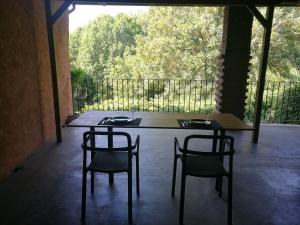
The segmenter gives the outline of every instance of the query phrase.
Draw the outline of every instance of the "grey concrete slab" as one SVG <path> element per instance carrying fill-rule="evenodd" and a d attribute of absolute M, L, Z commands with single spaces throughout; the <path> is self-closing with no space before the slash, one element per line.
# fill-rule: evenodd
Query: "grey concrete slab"
<path fill-rule="evenodd" d="M 236 153 L 234 157 L 233 211 L 233 224 L 242 225 L 300 225 L 300 126 L 286 126 L 262 125 L 259 144 L 255 145 L 251 143 L 251 132 L 230 132 L 236 138 Z M 43 146 L 23 164 L 23 169 L 14 173 L 0 185 L 0 225 L 73 225 L 80 224 L 81 190 L 81 175 L 82 153 L 80 146 L 84 129 L 76 128 L 63 128 L 63 144 L 50 143 Z M 196 132 L 183 130 L 127 129 L 132 135 L 141 134 L 141 194 L 139 198 L 133 192 L 133 218 L 134 224 L 149 225 L 159 224 L 164 225 L 178 224 L 179 199 L 180 187 L 180 161 L 177 176 L 176 197 L 171 199 L 171 183 L 173 152 L 173 137 L 177 136 L 182 141 L 185 136 Z M 116 174 L 114 186 L 109 186 L 107 175 L 96 174 L 95 195 L 91 196 L 88 182 L 86 224 L 91 225 L 119 225 L 127 224 L 127 174 Z M 218 225 L 226 224 L 227 182 L 224 178 L 223 195 L 221 200 L 214 189 L 214 179 L 187 177 L 185 225 L 207 224 Z M 133 191 L 136 186 L 133 182 Z"/>

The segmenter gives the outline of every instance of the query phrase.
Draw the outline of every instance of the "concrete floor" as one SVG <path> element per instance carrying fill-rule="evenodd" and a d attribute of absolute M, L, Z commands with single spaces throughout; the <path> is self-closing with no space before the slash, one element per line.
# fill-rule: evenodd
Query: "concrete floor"
<path fill-rule="evenodd" d="M 284 126 L 264 125 L 261 129 L 260 143 L 256 145 L 251 144 L 251 132 L 238 132 L 233 134 L 236 138 L 236 153 L 234 159 L 233 220 L 235 225 L 300 225 L 300 126 Z M 63 135 L 64 141 L 60 144 L 51 143 L 44 146 L 27 160 L 23 165 L 23 169 L 16 172 L 0 184 L 0 225 L 75 225 L 80 224 L 81 193 L 81 174 L 82 154 L 80 146 L 83 129 L 75 128 L 63 128 Z M 169 225 L 178 224 L 180 165 L 177 176 L 176 198 L 172 199 L 170 194 L 173 150 L 173 137 L 177 136 L 182 140 L 185 135 L 196 132 L 179 130 L 154 130 L 148 129 L 138 130 L 130 129 L 129 132 L 134 135 L 139 131 L 141 135 L 141 194 L 139 198 L 133 193 L 133 216 L 134 224 L 149 225 Z M 97 174 L 96 178 L 95 193 L 93 197 L 87 192 L 87 202 L 86 225 L 117 225 L 127 224 L 127 174 L 116 175 L 115 183 L 111 188 L 108 184 L 108 176 Z M 225 178 L 223 189 L 223 198 L 220 199 L 214 189 L 214 179 L 188 177 L 187 184 L 185 225 L 219 225 L 226 224 L 227 182 Z"/>

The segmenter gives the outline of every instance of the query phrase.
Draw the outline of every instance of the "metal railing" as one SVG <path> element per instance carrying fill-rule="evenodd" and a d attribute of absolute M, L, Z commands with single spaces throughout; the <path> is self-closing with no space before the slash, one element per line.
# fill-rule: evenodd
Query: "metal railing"
<path fill-rule="evenodd" d="M 265 85 L 263 100 L 262 108 L 261 121 L 271 123 L 300 123 L 300 82 L 285 82 L 267 81 Z M 245 117 L 248 121 L 252 121 L 254 113 L 256 98 L 256 82 L 250 82 L 248 85 L 247 102 L 246 106 Z"/>
<path fill-rule="evenodd" d="M 132 80 L 134 79 L 108 79 L 98 80 L 87 77 L 73 82 L 73 102 L 74 112 L 81 112 L 89 110 L 129 110 L 146 111 L 169 112 L 186 112 L 209 113 L 215 111 L 216 105 L 215 99 L 216 81 L 212 80 L 176 80 L 154 79 Z M 300 117 L 299 113 L 300 103 L 300 82 L 272 82 L 270 81 L 266 83 L 263 102 L 262 117 L 262 121 L 266 122 L 283 123 L 298 120 Z M 249 82 L 248 89 L 245 116 L 245 120 L 252 121 L 254 112 L 256 96 L 256 82 Z"/>

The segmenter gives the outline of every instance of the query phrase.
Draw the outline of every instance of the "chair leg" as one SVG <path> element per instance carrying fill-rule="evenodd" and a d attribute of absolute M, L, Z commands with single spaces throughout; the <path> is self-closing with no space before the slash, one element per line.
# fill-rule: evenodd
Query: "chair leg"
<path fill-rule="evenodd" d="M 140 194 L 140 190 L 139 175 L 139 155 L 137 152 L 136 157 L 136 190 L 138 196 Z"/>
<path fill-rule="evenodd" d="M 218 191 L 219 189 L 218 190 L 219 186 L 219 177 L 216 177 L 215 186 L 215 190 Z"/>
<path fill-rule="evenodd" d="M 232 225 L 232 177 L 229 176 L 228 179 L 228 225 Z"/>
<path fill-rule="evenodd" d="M 174 158 L 173 171 L 172 186 L 172 190 L 171 194 L 173 198 L 175 195 L 175 188 L 176 180 L 177 164 L 177 156 L 178 155 L 174 154 Z"/>
<path fill-rule="evenodd" d="M 218 184 L 219 187 L 218 188 L 219 196 L 221 199 L 222 195 L 222 176 L 221 176 L 217 179 L 219 179 Z"/>
<path fill-rule="evenodd" d="M 129 171 L 128 174 L 128 218 L 129 224 L 132 224 L 132 171 Z"/>
<path fill-rule="evenodd" d="M 81 219 L 82 221 L 85 220 L 86 203 L 86 178 L 87 174 L 84 170 L 83 172 L 82 179 L 82 198 L 81 213 Z"/>
<path fill-rule="evenodd" d="M 91 173 L 91 194 L 94 194 L 94 171 L 89 172 Z"/>
<path fill-rule="evenodd" d="M 109 184 L 112 185 L 113 185 L 114 181 L 114 174 L 113 173 L 109 173 Z"/>
<path fill-rule="evenodd" d="M 186 175 L 184 174 L 182 174 L 181 184 L 181 188 L 180 203 L 180 210 L 179 221 L 180 225 L 183 225 L 184 213 L 184 207 L 185 193 L 185 189 Z"/>

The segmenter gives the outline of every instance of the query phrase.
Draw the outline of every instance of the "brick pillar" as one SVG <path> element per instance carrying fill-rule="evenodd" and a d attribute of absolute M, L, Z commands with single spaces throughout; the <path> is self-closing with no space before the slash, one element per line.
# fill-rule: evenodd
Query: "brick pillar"
<path fill-rule="evenodd" d="M 230 7 L 226 7 L 224 11 L 224 17 L 223 32 L 221 52 L 220 63 L 220 69 L 218 77 L 217 93 L 216 94 L 217 111 L 224 113 L 231 113 L 241 119 L 243 119 L 245 110 L 247 85 L 250 56 L 250 50 L 251 36 L 253 17 L 249 12 L 246 7 L 238 6 L 232 6 Z"/>

